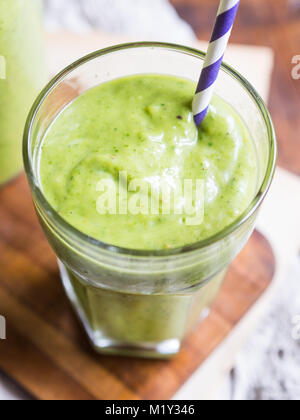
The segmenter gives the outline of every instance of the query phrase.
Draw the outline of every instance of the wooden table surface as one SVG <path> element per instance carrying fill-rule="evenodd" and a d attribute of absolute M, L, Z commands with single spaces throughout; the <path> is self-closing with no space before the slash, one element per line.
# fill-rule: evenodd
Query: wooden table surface
<path fill-rule="evenodd" d="M 236 24 L 232 36 L 232 42 L 256 45 L 264 45 L 272 47 L 275 53 L 275 68 L 272 82 L 270 102 L 270 109 L 276 128 L 279 144 L 279 165 L 300 176 L 300 80 L 292 79 L 292 70 L 294 66 L 291 61 L 293 57 L 300 54 L 300 0 L 242 0 Z M 217 8 L 219 0 L 171 0 L 181 17 L 192 25 L 199 39 L 209 39 L 212 25 Z"/>

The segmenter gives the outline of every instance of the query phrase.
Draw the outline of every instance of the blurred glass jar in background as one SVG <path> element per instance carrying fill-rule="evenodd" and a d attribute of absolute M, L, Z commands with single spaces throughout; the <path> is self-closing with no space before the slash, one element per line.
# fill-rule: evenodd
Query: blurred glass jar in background
<path fill-rule="evenodd" d="M 35 98 L 46 80 L 46 72 L 44 58 L 44 44 L 42 20 L 42 0 L 0 0 L 0 7 L 0 185 L 11 179 L 22 170 L 22 157 L 21 148 L 23 131 L 27 114 Z"/>

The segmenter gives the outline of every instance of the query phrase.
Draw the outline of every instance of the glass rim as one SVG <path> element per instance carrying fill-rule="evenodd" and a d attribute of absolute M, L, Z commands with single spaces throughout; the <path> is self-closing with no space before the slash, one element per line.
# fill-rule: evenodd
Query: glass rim
<path fill-rule="evenodd" d="M 137 257 L 170 257 L 197 251 L 203 250 L 225 239 L 247 222 L 260 206 L 264 199 L 271 185 L 275 171 L 277 159 L 277 145 L 275 129 L 269 112 L 265 103 L 254 87 L 237 71 L 227 64 L 223 62 L 220 70 L 223 71 L 233 78 L 250 94 L 261 114 L 267 129 L 269 144 L 269 157 L 265 175 L 257 193 L 245 211 L 229 225 L 218 233 L 200 241 L 180 247 L 163 250 L 139 250 L 117 246 L 100 241 L 80 231 L 59 215 L 49 202 L 43 193 L 34 172 L 32 159 L 30 151 L 31 147 L 32 129 L 38 112 L 46 99 L 49 95 L 64 78 L 81 66 L 95 59 L 108 54 L 128 49 L 141 48 L 163 48 L 171 50 L 175 52 L 187 54 L 199 59 L 204 60 L 206 53 L 191 47 L 176 44 L 160 42 L 133 42 L 113 46 L 95 51 L 77 60 L 65 68 L 54 77 L 45 87 L 41 92 L 34 103 L 28 115 L 24 131 L 23 144 L 23 155 L 25 171 L 32 191 L 36 194 L 38 200 L 43 208 L 46 209 L 47 215 L 52 217 L 59 228 L 71 235 L 85 244 L 96 248 L 100 251 L 105 251 L 126 256 Z"/>

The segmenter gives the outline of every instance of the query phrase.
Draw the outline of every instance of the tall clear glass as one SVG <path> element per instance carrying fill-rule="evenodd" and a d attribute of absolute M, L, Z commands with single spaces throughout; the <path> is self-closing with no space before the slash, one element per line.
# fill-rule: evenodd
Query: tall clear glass
<path fill-rule="evenodd" d="M 258 175 L 257 190 L 248 209 L 231 225 L 214 237 L 179 249 L 151 252 L 118 248 L 95 240 L 78 231 L 59 216 L 47 201 L 42 191 L 39 177 L 38 152 L 46 131 L 57 114 L 76 97 L 96 85 L 125 75 L 142 74 L 162 74 L 173 75 L 197 81 L 203 63 L 204 53 L 183 46 L 155 43 L 138 43 L 118 46 L 96 52 L 78 61 L 59 74 L 40 95 L 29 116 L 24 135 L 24 156 L 25 166 L 34 201 L 41 224 L 48 239 L 58 258 L 63 282 L 67 294 L 88 335 L 93 347 L 101 353 L 160 358 L 173 356 L 178 352 L 185 336 L 204 317 L 219 291 L 228 266 L 244 246 L 253 231 L 257 214 L 270 185 L 276 164 L 276 143 L 273 125 L 265 105 L 250 84 L 230 67 L 223 65 L 215 92 L 223 98 L 239 113 L 250 133 L 257 152 Z"/>
<path fill-rule="evenodd" d="M 27 115 L 34 100 L 46 82 L 46 75 L 43 52 L 42 7 L 42 0 L 0 0 L 0 185 L 12 178 L 22 169 L 22 136 Z"/>

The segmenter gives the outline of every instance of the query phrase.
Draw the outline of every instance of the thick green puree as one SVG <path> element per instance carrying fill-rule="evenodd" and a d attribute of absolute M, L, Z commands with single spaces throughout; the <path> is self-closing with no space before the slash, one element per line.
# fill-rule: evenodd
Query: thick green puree
<path fill-rule="evenodd" d="M 191 106 L 195 84 L 189 81 L 169 76 L 141 75 L 116 80 L 103 84 L 86 92 L 66 108 L 56 119 L 49 129 L 42 144 L 40 159 L 40 174 L 42 186 L 46 197 L 61 216 L 79 230 L 101 241 L 123 247 L 146 250 L 172 248 L 194 243 L 217 233 L 232 223 L 247 207 L 253 198 L 257 185 L 257 170 L 255 150 L 246 130 L 238 116 L 227 104 L 217 97 L 213 99 L 208 116 L 198 130 L 194 124 Z M 119 178 L 119 171 L 127 171 L 128 180 L 141 179 L 159 190 L 164 183 L 172 184 L 187 179 L 204 181 L 204 221 L 199 225 L 188 226 L 185 215 L 141 214 L 100 215 L 97 209 L 97 200 L 101 193 L 96 189 L 101 179 L 111 179 L 119 188 L 128 188 L 129 182 L 124 186 Z M 127 192 L 130 199 L 134 192 Z"/>
<path fill-rule="evenodd" d="M 62 111 L 48 129 L 39 152 L 40 179 L 45 195 L 57 212 L 72 225 L 81 231 L 104 242 L 133 249 L 154 250 L 179 247 L 199 241 L 217 233 L 233 222 L 247 207 L 254 196 L 257 186 L 257 164 L 254 146 L 240 118 L 225 102 L 215 96 L 207 118 L 198 130 L 194 124 L 191 105 L 196 85 L 189 81 L 168 76 L 142 75 L 124 78 L 103 84 L 85 93 Z M 199 253 L 199 265 L 185 266 L 178 271 L 170 261 L 162 271 L 151 273 L 151 262 L 145 268 L 145 274 L 127 273 L 109 266 L 91 264 L 81 256 L 78 262 L 78 272 L 69 265 L 68 251 L 62 243 L 60 256 L 67 270 L 62 269 L 64 285 L 87 329 L 95 347 L 105 352 L 154 356 L 175 354 L 179 349 L 182 338 L 198 321 L 204 310 L 211 305 L 219 290 L 228 261 L 222 249 L 216 256 L 216 271 L 211 278 L 205 272 L 212 262 Z M 136 196 L 129 186 L 133 180 L 143 180 L 159 195 L 166 184 L 170 186 L 181 184 L 186 180 L 202 180 L 202 196 L 193 195 L 195 208 L 204 200 L 204 217 L 201 224 L 188 225 L 188 212 L 162 214 L 164 200 L 159 200 L 159 210 L 156 215 L 148 211 L 137 214 L 100 214 L 98 205 L 102 192 L 98 185 L 103 180 L 109 180 L 111 190 L 128 193 L 128 202 Z M 187 198 L 182 190 L 173 204 L 173 210 L 181 208 Z M 179 280 L 179 289 L 173 292 L 166 290 L 166 282 L 173 286 Z M 149 285 L 151 293 L 141 290 L 143 284 Z M 127 287 L 127 282 L 136 284 L 136 289 Z M 150 197 L 144 191 L 140 197 Z M 119 178 L 119 172 L 128 174 Z M 224 267 L 219 261 L 224 257 Z"/>

